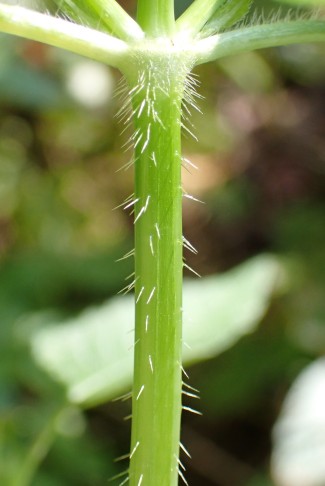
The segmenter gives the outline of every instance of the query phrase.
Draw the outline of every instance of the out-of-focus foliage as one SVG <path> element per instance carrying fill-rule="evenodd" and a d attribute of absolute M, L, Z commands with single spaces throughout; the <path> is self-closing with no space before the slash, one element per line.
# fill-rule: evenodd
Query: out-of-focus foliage
<path fill-rule="evenodd" d="M 0 37 L 0 458 L 0 485 L 20 486 L 39 469 L 31 482 L 32 486 L 100 486 L 121 469 L 112 459 L 129 451 L 129 429 L 123 417 L 130 413 L 128 402 L 113 402 L 82 412 L 66 403 L 64 390 L 36 365 L 22 336 L 24 326 L 35 314 L 53 322 L 73 320 L 84 308 L 102 303 L 125 285 L 124 278 L 132 272 L 132 260 L 115 261 L 132 248 L 133 217 L 116 208 L 132 191 L 132 171 L 119 170 L 131 157 L 121 149 L 130 134 L 122 133 L 114 116 L 122 101 L 112 95 L 120 79 L 115 71 L 41 45 L 4 36 Z M 271 431 L 290 385 L 301 371 L 325 351 L 325 233 L 325 115 L 324 111 L 325 47 L 317 44 L 288 47 L 237 56 L 199 68 L 202 115 L 192 113 L 199 143 L 184 138 L 184 152 L 201 170 L 183 174 L 185 189 L 207 203 L 203 205 L 184 200 L 184 234 L 199 249 L 199 255 L 186 254 L 187 263 L 204 276 L 221 272 L 263 252 L 277 253 L 286 266 L 287 294 L 276 297 L 258 330 L 213 359 L 190 368 L 190 384 L 201 390 L 200 417 L 184 416 L 183 440 L 194 458 L 186 463 L 190 485 L 270 486 Z M 322 6 L 320 0 L 255 1 L 256 7 L 269 13 L 280 6 L 284 13 L 292 6 Z M 311 451 L 307 433 L 301 446 Z M 120 1 L 134 13 L 134 2 Z M 177 2 L 178 14 L 189 2 Z M 240 307 L 234 300 L 231 311 Z M 317 486 L 312 481 L 302 486 Z"/>
<path fill-rule="evenodd" d="M 52 376 L 65 385 L 67 398 L 71 403 L 86 406 L 105 402 L 116 397 L 131 388 L 132 380 L 133 357 L 130 351 L 133 347 L 134 335 L 132 331 L 134 327 L 134 298 L 121 296 L 113 299 L 101 307 L 88 310 L 76 318 L 67 322 L 50 322 L 46 327 L 47 318 L 43 315 L 32 317 L 21 325 L 21 331 L 27 339 L 32 349 L 32 354 L 38 364 Z M 209 359 L 227 349 L 242 336 L 253 331 L 265 313 L 272 294 L 279 286 L 281 279 L 281 267 L 272 257 L 259 257 L 224 275 L 206 277 L 197 282 L 189 281 L 184 283 L 184 299 L 183 303 L 184 321 L 184 366 Z M 236 307 L 231 306 L 236 301 Z"/>
<path fill-rule="evenodd" d="M 303 370 L 294 383 L 284 402 L 282 413 L 277 422 L 274 433 L 274 439 L 275 445 L 272 459 L 273 473 L 277 484 L 284 486 L 323 486 L 325 478 L 325 467 L 323 458 L 325 454 L 325 442 L 324 438 L 325 432 L 325 359 L 321 358 Z"/>

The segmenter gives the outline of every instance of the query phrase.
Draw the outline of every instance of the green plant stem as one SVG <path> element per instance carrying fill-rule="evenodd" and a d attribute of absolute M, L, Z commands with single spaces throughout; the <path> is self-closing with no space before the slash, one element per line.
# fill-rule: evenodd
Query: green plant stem
<path fill-rule="evenodd" d="M 225 2 L 225 0 L 195 0 L 187 9 L 178 19 L 176 23 L 177 32 L 190 37 L 195 37 L 210 18 Z"/>
<path fill-rule="evenodd" d="M 145 32 L 148 37 L 164 37 L 171 36 L 175 29 L 174 4 L 174 0 L 138 0 L 137 5 L 137 19 L 139 24 Z"/>
<path fill-rule="evenodd" d="M 81 11 L 89 18 L 96 19 L 106 26 L 109 30 L 111 32 L 124 40 L 138 40 L 143 38 L 144 34 L 140 27 L 134 19 L 128 15 L 126 11 L 114 0 L 80 0 L 74 5 L 68 0 L 56 0 L 56 2 L 63 11 L 67 11 L 68 14 L 76 10 L 76 14 Z"/>
<path fill-rule="evenodd" d="M 203 27 L 200 33 L 201 38 L 216 34 L 221 32 L 235 24 L 244 18 L 248 13 L 252 4 L 252 0 L 229 0 L 221 6 Z"/>
<path fill-rule="evenodd" d="M 137 86 L 137 93 L 133 97 L 135 129 L 135 225 L 135 287 L 136 309 L 135 349 L 130 476 L 130 486 L 176 486 L 178 482 L 178 463 L 181 409 L 181 336 L 182 266 L 182 199 L 181 176 L 181 102 L 186 72 L 182 67 L 182 62 L 158 56 L 154 62 L 144 63 L 133 86 Z"/>
<path fill-rule="evenodd" d="M 316 42 L 325 41 L 325 21 L 310 20 L 308 21 L 300 21 L 280 22 L 243 28 L 210 37 L 197 42 L 193 49 L 196 54 L 196 64 L 200 64 L 211 61 L 230 55 L 237 54 L 242 52 L 271 47 L 309 42 Z"/>
<path fill-rule="evenodd" d="M 110 35 L 57 18 L 20 7 L 4 5 L 0 5 L 0 31 L 48 44 L 56 47 L 60 47 L 70 51 L 110 65 L 115 67 L 119 67 L 129 49 L 127 44 L 120 40 Z"/>

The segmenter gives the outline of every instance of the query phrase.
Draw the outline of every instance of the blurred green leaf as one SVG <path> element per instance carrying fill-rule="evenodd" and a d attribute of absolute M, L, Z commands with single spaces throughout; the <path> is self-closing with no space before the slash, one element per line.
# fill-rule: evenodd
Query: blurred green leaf
<path fill-rule="evenodd" d="M 38 472 L 32 484 L 34 486 L 100 486 L 107 484 L 109 479 L 119 472 L 119 468 L 113 463 L 117 453 L 114 442 L 108 433 L 101 442 L 88 431 L 79 437 L 69 437 L 57 436 L 52 448 L 49 452 L 48 456 Z"/>
<path fill-rule="evenodd" d="M 118 471 L 113 462 L 115 452 L 113 442 L 107 437 L 105 446 L 96 441 L 86 429 L 85 418 L 79 409 L 68 407 L 50 402 L 39 402 L 33 401 L 27 406 L 16 406 L 0 416 L 0 484 L 6 486 L 30 485 L 37 486 L 98 486 L 103 484 L 103 478 L 113 476 Z"/>
<path fill-rule="evenodd" d="M 114 295 L 124 284 L 124 276 L 131 272 L 132 261 L 128 260 L 116 263 L 116 261 L 126 249 L 120 247 L 106 253 L 89 256 L 76 255 L 72 256 L 29 252 L 17 254 L 13 257 L 5 260 L 0 264 L 0 352 L 1 356 L 0 365 L 0 404 L 9 402 L 18 393 L 19 383 L 23 383 L 30 390 L 36 391 L 42 395 L 58 395 L 59 391 L 49 378 L 30 358 L 30 353 L 22 345 L 21 335 L 13 334 L 14 328 L 13 323 L 27 313 L 39 311 L 46 308 L 55 309 L 48 314 L 53 321 L 64 316 L 71 315 L 71 311 L 79 310 L 92 302 L 101 301 L 109 295 Z"/>
<path fill-rule="evenodd" d="M 49 73 L 41 70 L 36 70 L 32 64 L 29 65 L 23 58 L 16 55 L 13 48 L 16 43 L 4 35 L 0 35 L 0 101 L 10 102 L 15 105 L 33 110 L 54 108 L 57 109 L 63 108 L 68 99 L 58 81 L 51 77 Z"/>
<path fill-rule="evenodd" d="M 290 257 L 290 264 L 288 268 L 288 276 L 294 285 L 295 290 L 287 301 L 287 307 L 291 316 L 289 328 L 290 336 L 299 347 L 315 355 L 324 353 L 325 347 L 325 303 L 324 299 L 325 283 L 325 267 L 324 250 L 325 232 L 324 221 L 325 207 L 323 202 L 318 203 L 303 202 L 305 203 L 296 204 L 281 212 L 273 233 L 277 247 L 282 253 L 286 252 Z"/>
<path fill-rule="evenodd" d="M 325 465 L 324 461 L 325 451 L 325 359 L 321 358 L 303 370 L 294 383 L 286 398 L 280 415 L 274 428 L 274 445 L 272 465 L 274 479 L 278 486 L 323 486 L 325 482 Z"/>
<path fill-rule="evenodd" d="M 107 253 L 88 256 L 50 254 L 45 252 L 28 252 L 17 254 L 13 257 L 4 261 L 0 265 L 0 316 L 10 315 L 13 307 L 16 312 L 16 316 L 23 312 L 49 307 L 75 308 L 95 299 L 102 299 L 106 296 L 116 293 L 124 283 L 124 276 L 130 272 L 131 265 L 130 260 L 124 260 L 116 264 L 117 259 L 122 255 L 125 248 L 118 247 Z"/>
<path fill-rule="evenodd" d="M 132 377 L 133 354 L 131 351 L 133 339 L 133 297 L 116 297 L 101 307 L 85 311 L 78 317 L 62 323 L 54 323 L 30 333 L 30 339 L 33 355 L 38 364 L 57 380 L 66 385 L 68 398 L 71 402 L 89 406 L 115 397 L 130 386 Z M 275 259 L 269 256 L 260 256 L 223 275 L 204 278 L 199 281 L 189 281 L 184 284 L 184 359 L 185 365 L 208 359 L 222 352 L 244 335 L 253 331 L 266 311 L 271 297 L 279 282 L 281 267 Z"/>
<path fill-rule="evenodd" d="M 284 382 L 284 386 L 292 379 L 294 363 L 300 363 L 302 357 L 297 350 L 290 346 L 283 331 L 283 316 L 275 314 L 274 309 L 270 317 L 266 319 L 265 326 L 257 332 L 243 339 L 230 349 L 221 357 L 217 358 L 212 362 L 202 364 L 192 371 L 191 376 L 195 387 L 201 390 L 201 396 L 204 407 L 205 417 L 217 417 L 224 420 L 235 415 L 240 407 L 240 413 L 248 413 L 262 400 L 270 401 L 270 397 L 274 397 L 276 386 L 280 381 Z M 276 329 L 276 323 L 282 323 L 281 329 Z"/>
<path fill-rule="evenodd" d="M 33 403 L 33 406 L 18 406 L 9 409 L 0 416 L 0 483 L 8 486 L 25 485 L 29 484 L 29 480 L 33 475 L 39 463 L 47 453 L 53 441 L 55 435 L 54 424 L 54 418 L 58 413 L 56 406 L 42 403 Z"/>
<path fill-rule="evenodd" d="M 198 280 L 188 282 L 184 289 L 184 340 L 188 346 L 184 346 L 184 360 L 186 364 L 190 364 L 214 357 L 232 345 L 242 336 L 253 331 L 266 311 L 271 297 L 279 283 L 280 271 L 280 265 L 275 259 L 269 256 L 259 256 L 222 275 L 213 276 Z"/>

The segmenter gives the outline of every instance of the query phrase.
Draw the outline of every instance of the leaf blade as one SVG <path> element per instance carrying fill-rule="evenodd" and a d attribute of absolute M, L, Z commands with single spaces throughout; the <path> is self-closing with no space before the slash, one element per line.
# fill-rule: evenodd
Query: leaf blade
<path fill-rule="evenodd" d="M 78 317 L 62 325 L 55 324 L 30 334 L 30 342 L 34 359 L 40 367 L 66 387 L 68 400 L 73 403 L 84 406 L 91 406 L 113 398 L 122 393 L 130 386 L 132 377 L 133 357 L 132 349 L 133 335 L 129 332 L 133 325 L 133 297 L 116 297 L 100 308 L 86 311 Z M 277 284 L 281 268 L 275 259 L 265 256 L 256 258 L 221 276 L 209 277 L 200 281 L 189 281 L 184 288 L 184 308 L 186 309 L 184 321 L 184 340 L 190 348 L 184 347 L 184 364 L 188 365 L 214 356 L 225 350 L 245 334 L 253 331 L 266 311 L 271 297 Z M 223 325 L 216 327 L 215 315 L 219 315 Z M 190 315 L 192 320 L 186 319 Z"/>

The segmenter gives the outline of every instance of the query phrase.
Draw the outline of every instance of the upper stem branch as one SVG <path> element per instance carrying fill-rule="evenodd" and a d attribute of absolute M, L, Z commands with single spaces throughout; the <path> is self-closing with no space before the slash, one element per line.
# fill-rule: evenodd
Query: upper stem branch
<path fill-rule="evenodd" d="M 115 67 L 120 67 L 129 49 L 126 43 L 110 35 L 75 24 L 71 22 L 17 6 L 0 5 L 0 31 L 7 33 L 16 35 L 65 49 L 72 52 L 100 61 Z"/>
<path fill-rule="evenodd" d="M 174 0 L 138 0 L 137 20 L 142 28 L 149 37 L 158 37 L 171 36 L 175 29 Z"/>
<path fill-rule="evenodd" d="M 63 11 L 67 10 L 68 12 L 74 9 L 83 11 L 104 24 L 109 30 L 111 32 L 124 40 L 138 40 L 143 38 L 144 34 L 142 30 L 135 20 L 114 0 L 79 0 L 76 6 L 71 6 L 71 2 L 64 0 L 56 0 Z"/>
<path fill-rule="evenodd" d="M 225 0 L 195 0 L 181 16 L 176 23 L 178 33 L 185 34 L 190 37 L 194 37 L 201 29 L 220 6 L 225 3 Z"/>
<path fill-rule="evenodd" d="M 217 35 L 198 41 L 194 48 L 196 55 L 196 65 L 215 60 L 232 54 L 264 48 L 279 46 L 298 43 L 325 41 L 325 21 L 309 20 L 311 21 L 299 21 L 281 22 L 270 24 L 260 25 L 236 30 Z"/>

